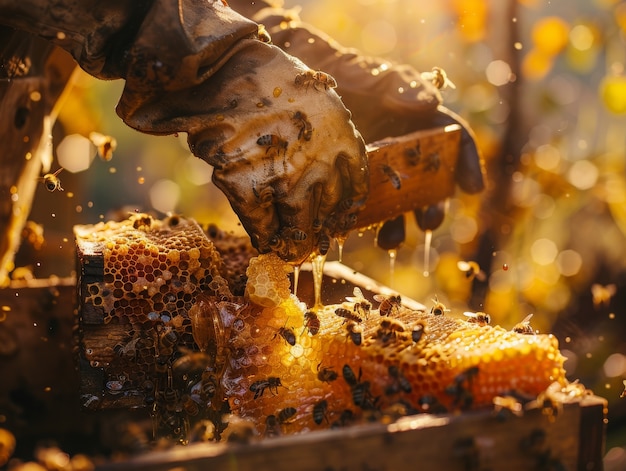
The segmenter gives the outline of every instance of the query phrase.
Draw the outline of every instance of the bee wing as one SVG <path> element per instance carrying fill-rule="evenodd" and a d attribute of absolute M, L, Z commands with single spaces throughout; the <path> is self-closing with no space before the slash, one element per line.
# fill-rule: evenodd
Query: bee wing
<path fill-rule="evenodd" d="M 378 302 L 382 302 L 386 300 L 386 296 L 381 294 L 374 294 L 373 299 Z"/>
<path fill-rule="evenodd" d="M 473 312 L 465 311 L 467 312 L 463 312 L 463 315 L 467 317 L 476 317 L 477 315 L 477 313 Z"/>
<path fill-rule="evenodd" d="M 364 296 L 362 291 L 358 286 L 353 288 L 353 293 L 355 297 L 360 299 L 364 299 Z"/>
<path fill-rule="evenodd" d="M 533 317 L 533 313 L 531 313 L 524 318 L 521 323 L 524 324 L 529 323 L 530 319 Z"/>

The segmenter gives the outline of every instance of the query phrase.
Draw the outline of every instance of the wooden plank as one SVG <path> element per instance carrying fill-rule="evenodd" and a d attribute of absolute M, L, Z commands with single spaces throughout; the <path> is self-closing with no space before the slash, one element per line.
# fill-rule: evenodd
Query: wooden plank
<path fill-rule="evenodd" d="M 369 195 L 358 217 L 357 228 L 363 228 L 389 220 L 409 211 L 438 203 L 453 195 L 455 190 L 454 174 L 460 146 L 461 128 L 457 124 L 445 127 L 418 131 L 401 136 L 382 140 L 371 144 L 367 147 L 370 171 L 370 188 Z"/>
<path fill-rule="evenodd" d="M 99 471 L 114 471 L 125 469 L 134 471 L 184 469 L 236 469 L 240 471 L 316 471 L 320 469 L 354 471 L 370 470 L 377 471 L 410 469 L 431 470 L 496 470 L 519 471 L 533 469 L 603 469 L 601 460 L 580 462 L 579 450 L 588 447 L 576 431 L 583 430 L 581 417 L 589 413 L 595 416 L 598 411 L 598 401 L 586 402 L 565 404 L 561 414 L 553 421 L 537 409 L 528 411 L 521 417 L 511 416 L 504 419 L 490 412 L 478 412 L 444 416 L 422 415 L 403 418 L 389 425 L 373 424 L 352 426 L 348 429 L 317 431 L 304 434 L 274 438 L 248 444 L 197 444 L 162 452 L 155 452 L 118 463 L 108 463 L 98 467 Z M 593 453 L 602 452 L 594 445 Z"/>

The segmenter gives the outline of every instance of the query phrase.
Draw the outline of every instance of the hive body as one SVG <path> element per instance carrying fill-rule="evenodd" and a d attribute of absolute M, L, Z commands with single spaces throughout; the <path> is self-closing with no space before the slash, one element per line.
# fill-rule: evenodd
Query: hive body
<path fill-rule="evenodd" d="M 534 397 L 555 381 L 565 384 L 563 361 L 555 338 L 550 335 L 526 335 L 466 321 L 449 314 L 439 315 L 383 303 L 384 310 L 373 299 L 354 300 L 312 310 L 291 295 L 285 264 L 272 254 L 253 258 L 244 276 L 224 267 L 220 254 L 195 222 L 179 218 L 157 221 L 143 214 L 122 222 L 75 228 L 81 264 L 80 317 L 82 372 L 88 378 L 82 399 L 86 407 L 151 407 L 157 431 L 185 442 L 199 424 L 212 423 L 216 433 L 206 435 L 217 439 L 226 427 L 223 414 L 229 410 L 237 417 L 247 419 L 255 435 L 267 436 L 349 425 L 360 420 L 390 421 L 410 413 L 462 410 L 491 405 L 494 396 L 513 393 Z M 247 282 L 245 296 L 233 296 L 222 273 Z"/>

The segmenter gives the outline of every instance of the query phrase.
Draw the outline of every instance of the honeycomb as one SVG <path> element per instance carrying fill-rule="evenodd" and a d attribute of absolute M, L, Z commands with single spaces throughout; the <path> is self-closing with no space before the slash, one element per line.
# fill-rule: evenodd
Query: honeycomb
<path fill-rule="evenodd" d="M 353 302 L 322 307 L 315 313 L 320 323 L 319 333 L 313 336 L 305 326 L 306 306 L 289 296 L 274 308 L 249 305 L 241 309 L 231 326 L 229 349 L 232 353 L 223 378 L 223 385 L 233 413 L 256 422 L 258 434 L 269 434 L 276 429 L 265 424 L 268 417 L 277 417 L 286 407 L 297 410 L 281 427 L 283 434 L 345 425 L 363 418 L 380 418 L 401 408 L 405 413 L 453 411 L 493 405 L 494 396 L 514 393 L 523 396 L 535 397 L 555 382 L 565 385 L 564 357 L 560 354 L 556 338 L 551 335 L 524 335 L 495 326 L 483 325 L 446 315 L 440 315 L 399 307 L 390 311 L 390 316 L 381 316 L 379 309 L 355 312 Z M 267 279 L 275 260 L 262 254 L 254 265 L 263 266 L 264 271 L 248 270 L 248 285 L 263 286 L 263 292 L 271 292 Z M 361 322 L 346 319 L 338 309 L 349 309 Z M 294 337 L 290 343 L 284 332 L 286 328 Z M 354 338 L 355 330 L 359 333 L 359 345 Z"/>
<path fill-rule="evenodd" d="M 83 313 L 89 307 L 101 309 L 106 334 L 83 335 L 83 354 L 93 367 L 104 369 L 103 394 L 113 398 L 141 394 L 151 413 L 155 435 L 170 437 L 184 443 L 190 440 L 242 436 L 270 436 L 348 425 L 360 420 L 388 420 L 411 413 L 460 411 L 493 405 L 498 396 L 536 397 L 552 384 L 567 385 L 557 340 L 551 335 L 521 333 L 453 316 L 444 306 L 426 312 L 404 308 L 396 297 L 368 300 L 355 296 L 340 304 L 310 309 L 290 293 L 289 267 L 272 253 L 250 258 L 250 252 L 235 243 L 235 266 L 249 260 L 245 276 L 224 265 L 219 252 L 195 222 L 176 216 L 160 221 L 145 215 L 133 215 L 128 221 L 76 227 L 75 231 L 83 265 L 90 261 L 90 253 L 101 253 L 104 265 L 102 279 L 83 285 Z M 244 296 L 232 295 L 224 273 L 231 279 L 247 279 Z M 250 424 L 251 430 L 232 432 L 243 423 Z"/>

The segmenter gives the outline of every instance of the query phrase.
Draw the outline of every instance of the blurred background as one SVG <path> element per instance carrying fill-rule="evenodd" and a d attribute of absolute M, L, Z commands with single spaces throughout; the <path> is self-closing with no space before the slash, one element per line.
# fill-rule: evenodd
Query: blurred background
<path fill-rule="evenodd" d="M 468 310 L 488 312 L 495 323 L 510 328 L 532 313 L 532 327 L 556 335 L 564 352 L 569 380 L 579 380 L 609 402 L 606 469 L 618 469 L 626 463 L 626 398 L 620 398 L 626 377 L 626 110 L 626 2 L 617 0 L 444 0 L 437 2 L 398 0 L 305 1 L 285 1 L 285 8 L 299 8 L 300 18 L 333 36 L 341 44 L 425 71 L 441 66 L 456 87 L 443 90 L 444 104 L 470 121 L 487 167 L 487 190 L 473 197 L 459 193 L 450 201 L 448 214 L 442 226 L 433 232 L 431 248 L 426 248 L 425 236 L 407 216 L 407 239 L 392 256 L 375 247 L 373 231 L 351 235 L 345 243 L 342 262 L 431 307 L 434 297 L 458 314 Z M 44 250 L 53 257 L 40 261 L 34 253 L 20 255 L 38 277 L 69 275 L 74 267 L 73 224 L 90 224 L 138 211 L 152 211 L 159 216 L 174 211 L 204 222 L 214 222 L 226 230 L 244 233 L 225 198 L 210 182 L 212 168 L 189 153 L 185 136 L 144 136 L 125 126 L 113 111 L 124 83 L 102 82 L 78 72 L 73 91 L 66 99 L 55 133 L 57 152 L 52 171 L 62 165 L 61 181 L 65 191 L 49 193 L 40 185 L 30 219 L 46 228 Z M 59 147 L 68 135 L 88 136 L 93 131 L 114 137 L 118 144 L 110 161 L 97 157 L 94 148 L 68 163 Z M 461 261 L 476 261 L 483 274 L 471 277 L 458 267 Z M 329 260 L 338 258 L 336 245 L 329 253 Z M 425 267 L 426 249 L 430 263 Z"/>

